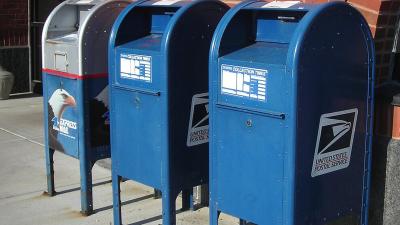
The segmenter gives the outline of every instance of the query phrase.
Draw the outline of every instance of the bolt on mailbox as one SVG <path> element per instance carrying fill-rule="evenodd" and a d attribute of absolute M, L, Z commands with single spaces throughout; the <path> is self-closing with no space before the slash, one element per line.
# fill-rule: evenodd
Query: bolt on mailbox
<path fill-rule="evenodd" d="M 91 171 L 92 167 L 97 160 L 110 157 L 108 105 L 108 87 L 107 46 L 111 28 L 115 19 L 123 8 L 128 5 L 131 1 L 119 0 L 67 0 L 56 7 L 48 17 L 44 26 L 42 37 L 44 115 L 46 163 L 48 194 L 51 196 L 55 195 L 53 155 L 56 150 L 80 160 L 81 186 L 81 203 L 82 213 L 89 215 L 93 212 L 92 189 L 92 178 Z"/>
<path fill-rule="evenodd" d="M 354 224 L 367 224 L 368 198 L 370 172 L 374 69 L 374 53 L 372 36 L 366 21 L 356 9 L 343 2 L 334 2 L 318 5 L 308 5 L 296 1 L 278 2 L 245 1 L 228 11 L 219 24 L 214 34 L 210 57 L 210 225 L 218 224 L 218 214 L 223 212 L 255 224 L 288 225 L 322 225 L 342 222 L 347 225 Z"/>
<path fill-rule="evenodd" d="M 114 197 L 114 224 L 121 225 L 121 209 L 119 181 L 123 178 L 131 179 L 162 191 L 163 225 L 175 224 L 175 201 L 181 190 L 183 197 L 183 209 L 189 208 L 193 187 L 199 185 L 208 183 L 208 61 L 211 40 L 216 26 L 228 8 L 224 3 L 212 0 L 202 1 L 140 1 L 133 3 L 124 10 L 114 24 L 109 48 L 110 80 L 110 101 L 112 165 Z"/>

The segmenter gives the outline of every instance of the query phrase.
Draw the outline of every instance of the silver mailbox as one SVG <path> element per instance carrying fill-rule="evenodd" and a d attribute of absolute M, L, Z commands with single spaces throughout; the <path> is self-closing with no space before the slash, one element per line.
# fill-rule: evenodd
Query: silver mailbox
<path fill-rule="evenodd" d="M 107 46 L 110 30 L 115 19 L 123 8 L 131 1 L 123 0 L 67 0 L 59 5 L 49 16 L 44 27 L 42 43 L 43 45 L 43 68 L 80 75 L 102 73 L 107 71 Z"/>

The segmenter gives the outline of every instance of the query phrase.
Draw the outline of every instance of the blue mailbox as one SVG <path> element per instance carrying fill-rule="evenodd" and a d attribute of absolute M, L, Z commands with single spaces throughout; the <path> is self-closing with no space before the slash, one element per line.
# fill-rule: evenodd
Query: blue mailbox
<path fill-rule="evenodd" d="M 47 193 L 51 196 L 55 195 L 53 156 L 56 150 L 80 160 L 81 186 L 81 203 L 82 213 L 88 215 L 93 212 L 92 189 L 92 178 L 91 171 L 92 167 L 97 160 L 110 157 L 108 106 L 108 89 L 107 46 L 112 25 L 121 10 L 132 1 L 126 0 L 67 0 L 56 7 L 47 18 L 42 34 L 44 117 L 47 184 Z"/>
<path fill-rule="evenodd" d="M 229 10 L 219 24 L 214 34 L 210 56 L 210 218 L 212 225 L 217 225 L 220 211 L 252 223 L 263 225 L 284 225 L 367 224 L 368 196 L 370 171 L 374 70 L 374 55 L 373 42 L 368 25 L 360 13 L 346 3 L 336 2 L 318 5 L 307 5 L 298 1 L 278 2 L 246 1 Z"/>
<path fill-rule="evenodd" d="M 202 1 L 140 1 L 133 3 L 124 10 L 115 22 L 110 40 L 109 53 L 111 137 L 113 186 L 114 194 L 114 224 L 121 225 L 120 191 L 119 180 L 123 178 L 131 179 L 162 191 L 163 225 L 175 224 L 175 199 L 182 190 L 183 197 L 183 209 L 189 208 L 190 196 L 194 186 L 208 183 L 208 58 L 211 40 L 216 26 L 228 8 L 224 3 L 214 0 L 204 0 Z"/>

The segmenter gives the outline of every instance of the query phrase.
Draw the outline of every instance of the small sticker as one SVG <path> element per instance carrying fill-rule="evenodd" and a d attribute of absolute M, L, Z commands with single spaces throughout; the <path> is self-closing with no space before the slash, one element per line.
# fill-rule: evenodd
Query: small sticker
<path fill-rule="evenodd" d="M 300 1 L 273 1 L 268 3 L 261 7 L 264 8 L 287 8 L 292 7 L 292 6 L 300 3 Z"/>
<path fill-rule="evenodd" d="M 357 108 L 348 110 L 325 114 L 321 115 L 318 134 L 316 143 L 315 152 L 311 176 L 314 177 L 349 167 L 351 157 L 354 135 L 357 120 L 358 110 Z"/>
<path fill-rule="evenodd" d="M 141 80 L 147 82 L 152 82 L 151 60 L 151 56 L 140 55 L 130 54 L 121 54 L 120 59 L 120 74 L 121 78 L 128 79 Z"/>
<path fill-rule="evenodd" d="M 158 1 L 152 4 L 153 5 L 172 5 L 180 1 L 181 0 L 160 0 L 162 1 Z"/>
<path fill-rule="evenodd" d="M 208 105 L 209 107 L 208 98 L 208 93 L 203 93 L 201 94 L 197 94 L 193 96 L 192 101 L 189 124 L 187 140 L 187 146 L 189 147 L 199 145 L 205 143 L 207 143 L 209 138 L 208 134 L 209 126 L 209 114 Z"/>
<path fill-rule="evenodd" d="M 227 65 L 223 64 L 221 67 L 221 93 L 231 95 L 252 99 L 262 101 L 266 101 L 266 76 L 269 71 L 260 69 L 243 67 L 239 66 Z"/>

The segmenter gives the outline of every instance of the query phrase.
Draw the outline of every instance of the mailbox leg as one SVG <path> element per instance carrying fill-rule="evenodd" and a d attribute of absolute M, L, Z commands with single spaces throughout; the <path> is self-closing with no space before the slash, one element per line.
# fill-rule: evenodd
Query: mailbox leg
<path fill-rule="evenodd" d="M 218 221 L 219 215 L 220 214 L 212 202 L 209 206 L 210 208 L 209 207 L 210 216 L 209 214 L 210 218 L 210 225 L 218 225 Z"/>
<path fill-rule="evenodd" d="M 239 225 L 247 225 L 247 222 L 245 220 L 241 219 L 239 221 Z"/>
<path fill-rule="evenodd" d="M 93 206 L 92 185 L 92 170 L 91 172 L 92 167 L 92 163 L 85 160 L 80 160 L 80 164 L 81 182 L 81 213 L 86 216 L 90 216 L 93 212 Z"/>
<path fill-rule="evenodd" d="M 46 147 L 45 155 L 46 159 L 46 166 L 47 184 L 47 193 L 49 196 L 53 196 L 57 193 L 55 192 L 54 175 L 54 162 L 53 158 L 55 150 L 51 148 Z"/>
<path fill-rule="evenodd" d="M 120 185 L 121 177 L 117 175 L 113 172 L 112 179 L 113 198 L 113 207 L 114 221 L 114 225 L 122 225 L 121 206 L 120 189 Z"/>
<path fill-rule="evenodd" d="M 161 192 L 162 191 L 154 188 L 154 199 L 160 199 L 162 195 Z"/>
<path fill-rule="evenodd" d="M 192 187 L 191 189 L 187 189 L 182 191 L 182 211 L 189 210 L 194 210 L 193 192 L 193 191 Z"/>
<path fill-rule="evenodd" d="M 175 225 L 176 223 L 176 211 L 175 202 L 176 198 L 172 191 L 170 190 L 164 190 L 162 194 L 162 215 L 163 225 Z"/>

